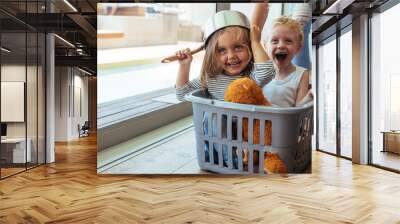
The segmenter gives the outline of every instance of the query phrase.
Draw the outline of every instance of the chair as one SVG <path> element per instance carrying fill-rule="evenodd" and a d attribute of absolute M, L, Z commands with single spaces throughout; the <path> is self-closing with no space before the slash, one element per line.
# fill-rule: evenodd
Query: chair
<path fill-rule="evenodd" d="M 85 121 L 85 122 L 80 128 L 80 125 L 78 125 L 79 134 L 79 138 L 82 137 L 87 137 L 89 134 L 90 124 L 89 126 L 89 121 Z"/>

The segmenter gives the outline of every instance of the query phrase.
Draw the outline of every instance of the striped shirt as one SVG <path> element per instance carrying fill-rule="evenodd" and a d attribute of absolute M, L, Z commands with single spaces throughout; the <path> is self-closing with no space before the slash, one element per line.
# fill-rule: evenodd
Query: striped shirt
<path fill-rule="evenodd" d="M 207 89 L 209 93 L 211 98 L 223 101 L 224 99 L 224 94 L 227 87 L 235 80 L 246 76 L 244 75 L 238 75 L 234 76 L 228 75 L 220 74 L 216 76 L 207 80 Z M 275 71 L 271 60 L 263 63 L 254 63 L 254 69 L 251 73 L 249 78 L 253 79 L 259 86 L 263 86 L 269 82 L 275 75 Z M 202 88 L 201 86 L 200 77 L 194 79 L 187 83 L 183 86 L 179 88 L 176 88 L 176 95 L 178 100 L 183 101 L 185 95 L 193 91 L 198 90 Z"/>

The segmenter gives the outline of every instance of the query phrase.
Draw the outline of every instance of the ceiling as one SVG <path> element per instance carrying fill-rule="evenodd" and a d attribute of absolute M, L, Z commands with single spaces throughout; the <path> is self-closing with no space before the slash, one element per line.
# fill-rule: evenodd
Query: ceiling
<path fill-rule="evenodd" d="M 30 58 L 36 51 L 44 49 L 44 44 L 39 41 L 36 33 L 53 32 L 57 34 L 60 38 L 55 38 L 55 43 L 56 65 L 62 66 L 69 65 L 78 66 L 96 74 L 96 68 L 97 49 L 96 35 L 97 19 L 96 4 L 103 2 L 133 2 L 122 0 L 70 0 L 66 1 L 62 0 L 0 0 L 0 27 L 2 31 L 2 45 L 13 50 L 7 57 L 10 60 L 26 55 Z M 313 41 L 315 43 L 322 38 L 331 35 L 335 32 L 337 24 L 344 26 L 351 21 L 353 17 L 368 10 L 372 10 L 380 6 L 390 0 L 311 0 L 306 2 L 311 2 L 313 10 L 313 23 L 312 27 Z M 337 4 L 336 9 L 328 13 L 324 12 L 337 1 L 342 4 Z M 293 0 L 284 2 L 304 2 L 303 0 Z M 282 2 L 282 0 L 270 0 L 270 2 Z M 29 34 L 25 37 L 25 32 Z M 341 20 L 340 24 L 336 22 Z M 66 40 L 69 44 L 62 40 Z"/>
<path fill-rule="evenodd" d="M 78 66 L 88 71 L 93 74 L 96 74 L 96 60 L 97 56 L 96 51 L 97 44 L 96 39 L 97 16 L 96 9 L 97 0 L 68 0 L 67 3 L 62 0 L 47 0 L 47 5 L 45 0 L 0 0 L 0 24 L 2 32 L 2 45 L 12 50 L 7 56 L 7 60 L 14 60 L 23 59 L 26 54 L 29 61 L 33 57 L 35 57 L 36 51 L 44 49 L 44 43 L 39 42 L 43 39 L 37 37 L 40 33 L 49 32 L 57 34 L 55 41 L 55 60 L 56 66 Z M 26 38 L 24 33 L 27 32 Z"/>
<path fill-rule="evenodd" d="M 312 29 L 313 43 L 315 44 L 324 39 L 332 35 L 336 32 L 337 28 L 341 29 L 351 24 L 353 18 L 358 16 L 369 11 L 373 11 L 372 12 L 390 0 L 313 0 L 312 3 L 313 10 L 312 23 Z"/>

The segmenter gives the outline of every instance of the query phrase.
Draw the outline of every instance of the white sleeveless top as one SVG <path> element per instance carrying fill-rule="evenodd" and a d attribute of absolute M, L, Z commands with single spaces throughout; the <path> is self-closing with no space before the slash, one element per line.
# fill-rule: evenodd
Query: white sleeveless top
<path fill-rule="evenodd" d="M 282 80 L 276 80 L 275 78 L 263 87 L 263 94 L 267 99 L 273 106 L 286 107 L 295 107 L 297 95 L 297 92 L 301 78 L 306 70 L 305 68 L 295 65 L 296 68 L 295 71 L 290 74 Z"/>

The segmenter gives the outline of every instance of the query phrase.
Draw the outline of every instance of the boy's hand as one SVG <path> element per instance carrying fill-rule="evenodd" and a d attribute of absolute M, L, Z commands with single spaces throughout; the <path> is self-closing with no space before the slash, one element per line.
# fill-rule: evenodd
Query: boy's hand
<path fill-rule="evenodd" d="M 250 38 L 251 42 L 255 42 L 260 43 L 261 41 L 261 32 L 258 26 L 253 24 L 251 28 L 250 34 Z"/>
<path fill-rule="evenodd" d="M 175 55 L 178 57 L 179 63 L 181 65 L 190 65 L 192 61 L 193 58 L 190 52 L 190 49 L 188 48 L 184 49 L 183 49 L 179 51 L 177 51 Z"/>

